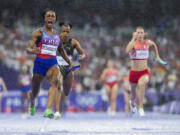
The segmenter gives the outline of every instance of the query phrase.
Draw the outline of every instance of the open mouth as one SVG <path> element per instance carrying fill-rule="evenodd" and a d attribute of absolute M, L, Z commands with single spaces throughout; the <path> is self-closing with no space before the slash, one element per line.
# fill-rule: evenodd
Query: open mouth
<path fill-rule="evenodd" d="M 46 24 L 51 25 L 54 23 L 52 21 L 47 21 L 49 22 Z"/>

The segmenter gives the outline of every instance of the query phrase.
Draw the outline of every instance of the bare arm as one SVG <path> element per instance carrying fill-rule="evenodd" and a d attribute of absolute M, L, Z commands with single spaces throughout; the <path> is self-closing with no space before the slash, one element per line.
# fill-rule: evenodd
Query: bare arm
<path fill-rule="evenodd" d="M 128 44 L 126 48 L 125 52 L 128 53 L 134 48 L 134 42 L 136 38 L 136 31 L 135 33 L 134 31 L 133 36 L 131 40 Z"/>
<path fill-rule="evenodd" d="M 36 47 L 36 41 L 39 39 L 37 38 L 41 36 L 41 32 L 39 28 L 38 30 L 37 30 L 33 32 L 31 40 L 29 40 L 29 43 L 28 41 L 26 52 L 30 54 L 38 54 L 39 52 L 39 48 Z"/>
<path fill-rule="evenodd" d="M 60 54 L 67 63 L 69 64 L 70 68 L 72 68 L 72 62 L 71 62 L 63 48 L 64 47 L 60 44 L 58 47 L 58 50 Z"/>
<path fill-rule="evenodd" d="M 105 69 L 102 73 L 100 77 L 101 82 L 102 81 L 105 81 L 106 77 L 105 79 L 107 70 Z"/>
<path fill-rule="evenodd" d="M 74 45 L 76 49 L 80 55 L 80 61 L 84 60 L 86 56 L 83 49 L 81 48 L 80 44 L 77 40 L 73 39 L 72 40 L 73 47 Z"/>
<path fill-rule="evenodd" d="M 156 44 L 154 44 L 156 43 L 151 40 L 147 40 L 148 45 L 153 47 L 153 49 L 155 53 L 155 55 L 158 61 L 162 60 L 161 59 L 159 55 L 158 49 Z"/>

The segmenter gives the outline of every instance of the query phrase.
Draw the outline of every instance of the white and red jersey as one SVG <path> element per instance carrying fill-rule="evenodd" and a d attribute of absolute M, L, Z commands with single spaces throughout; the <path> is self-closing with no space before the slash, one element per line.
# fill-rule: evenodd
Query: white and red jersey
<path fill-rule="evenodd" d="M 19 77 L 20 81 L 22 86 L 26 86 L 31 85 L 31 76 L 28 74 L 21 74 Z"/>
<path fill-rule="evenodd" d="M 117 82 L 118 77 L 117 79 L 118 72 L 114 69 L 107 69 L 105 77 L 106 78 L 105 81 L 107 83 Z"/>
<path fill-rule="evenodd" d="M 149 47 L 146 41 L 147 40 L 144 40 L 142 45 L 138 44 L 140 43 L 136 41 L 133 42 L 135 42 L 135 46 L 133 50 L 129 53 L 130 55 L 130 59 L 133 60 L 144 60 L 148 59 L 149 55 Z"/>

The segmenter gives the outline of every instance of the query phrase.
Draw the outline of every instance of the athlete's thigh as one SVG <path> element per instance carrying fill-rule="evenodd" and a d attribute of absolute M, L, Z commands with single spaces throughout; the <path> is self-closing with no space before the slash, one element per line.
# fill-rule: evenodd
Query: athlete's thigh
<path fill-rule="evenodd" d="M 112 87 L 111 92 L 111 98 L 114 99 L 117 97 L 118 89 L 118 84 L 116 84 Z"/>
<path fill-rule="evenodd" d="M 149 77 L 146 73 L 145 75 L 141 76 L 138 81 L 138 85 L 144 85 L 148 83 L 149 81 Z"/>
<path fill-rule="evenodd" d="M 105 84 L 104 86 L 106 90 L 107 95 L 109 96 L 111 92 L 111 88 L 107 85 Z"/>
<path fill-rule="evenodd" d="M 72 85 L 72 84 L 74 77 L 72 72 L 69 72 L 65 78 L 64 78 L 63 82 L 63 86 L 66 86 L 64 87 L 68 86 Z"/>
<path fill-rule="evenodd" d="M 56 81 L 59 81 L 60 77 L 60 72 L 58 66 L 55 65 L 53 66 L 49 69 L 48 70 L 46 74 L 46 76 L 50 83 L 55 83 L 53 82 L 60 83 Z"/>
<path fill-rule="evenodd" d="M 35 83 L 37 82 L 41 82 L 44 78 L 44 76 L 36 73 L 33 73 L 32 81 Z"/>

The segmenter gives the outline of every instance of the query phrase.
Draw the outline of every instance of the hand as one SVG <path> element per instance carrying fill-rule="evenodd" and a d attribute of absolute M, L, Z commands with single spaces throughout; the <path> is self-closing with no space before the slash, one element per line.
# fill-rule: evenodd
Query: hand
<path fill-rule="evenodd" d="M 62 42 L 66 42 L 68 39 L 66 38 L 68 37 L 61 34 L 59 36 Z"/>
<path fill-rule="evenodd" d="M 34 54 L 39 54 L 40 52 L 40 48 L 39 47 L 35 47 L 37 48 L 33 49 Z"/>
<path fill-rule="evenodd" d="M 133 35 L 132 40 L 136 40 L 137 38 L 137 33 L 135 32 L 133 32 Z"/>
<path fill-rule="evenodd" d="M 79 55 L 77 58 L 77 60 L 81 62 L 82 61 L 84 60 L 85 56 L 83 55 Z"/>
<path fill-rule="evenodd" d="M 59 37 L 63 42 L 64 40 L 62 33 L 61 35 L 60 33 Z"/>
<path fill-rule="evenodd" d="M 71 61 L 69 65 L 69 70 L 71 70 L 74 65 L 73 65 Z"/>

